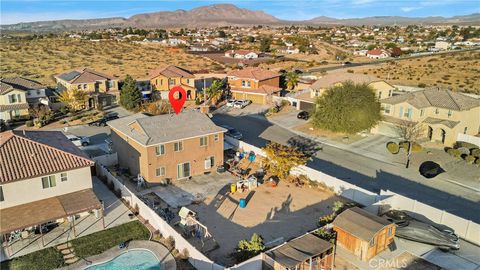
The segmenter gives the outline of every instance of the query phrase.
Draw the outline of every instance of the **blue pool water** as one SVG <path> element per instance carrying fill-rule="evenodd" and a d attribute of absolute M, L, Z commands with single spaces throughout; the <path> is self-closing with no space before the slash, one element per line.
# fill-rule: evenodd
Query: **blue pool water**
<path fill-rule="evenodd" d="M 107 262 L 89 267 L 85 269 L 92 270 L 160 270 L 160 262 L 153 253 L 147 250 L 131 250 L 122 254 Z"/>

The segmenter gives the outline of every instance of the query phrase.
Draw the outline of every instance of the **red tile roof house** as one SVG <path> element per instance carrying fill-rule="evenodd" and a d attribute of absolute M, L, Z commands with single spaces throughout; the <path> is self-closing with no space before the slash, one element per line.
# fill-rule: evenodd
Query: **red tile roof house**
<path fill-rule="evenodd" d="M 254 103 L 265 105 L 271 102 L 272 95 L 278 95 L 282 89 L 279 87 L 279 83 L 280 74 L 267 70 L 259 68 L 251 68 L 253 67 L 239 70 L 234 70 L 227 74 L 228 81 L 233 98 L 241 100 L 243 99 L 250 100 Z"/>
<path fill-rule="evenodd" d="M 66 221 L 67 217 L 88 215 L 88 212 L 97 209 L 101 209 L 101 204 L 92 189 L 91 167 L 95 163 L 88 158 L 59 131 L 7 131 L 0 134 L 0 233 L 5 237 L 15 231 L 24 231 L 49 222 Z M 8 238 L 4 243 L 9 257 Z M 75 226 L 75 220 L 70 219 Z"/>
<path fill-rule="evenodd" d="M 377 59 L 381 59 L 390 57 L 390 52 L 386 51 L 388 50 L 380 49 L 373 49 L 375 50 L 370 50 L 367 52 L 367 56 L 368 58 Z"/>

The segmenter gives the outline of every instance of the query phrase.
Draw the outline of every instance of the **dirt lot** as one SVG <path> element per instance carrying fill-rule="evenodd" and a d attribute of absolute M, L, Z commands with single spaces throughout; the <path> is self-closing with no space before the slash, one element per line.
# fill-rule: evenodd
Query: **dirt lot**
<path fill-rule="evenodd" d="M 414 86 L 435 86 L 451 88 L 455 91 L 460 91 L 470 93 L 480 94 L 480 56 L 480 52 L 462 52 L 464 53 L 447 54 L 400 61 L 371 66 L 352 68 L 356 73 L 362 73 L 372 75 L 386 80 L 392 84 L 396 84 Z"/>
<path fill-rule="evenodd" d="M 2 62 L 0 69 L 0 77 L 23 76 L 37 80 L 47 85 L 55 84 L 52 75 L 75 68 L 87 66 L 101 72 L 116 76 L 122 79 L 128 74 L 136 78 L 145 77 L 148 70 L 171 64 L 181 66 L 193 71 L 198 70 L 223 70 L 223 66 L 206 58 L 189 54 L 177 49 L 173 50 L 157 45 L 145 45 L 113 41 L 94 41 L 57 38 L 53 39 L 17 40 L 2 38 L 0 42 L 0 58 Z"/>

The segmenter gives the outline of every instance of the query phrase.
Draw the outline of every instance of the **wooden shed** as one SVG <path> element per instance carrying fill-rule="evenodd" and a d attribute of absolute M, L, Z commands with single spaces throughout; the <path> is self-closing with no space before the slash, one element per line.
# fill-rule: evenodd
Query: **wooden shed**
<path fill-rule="evenodd" d="M 367 261 L 388 247 L 388 246 L 393 240 L 395 233 L 396 225 L 384 218 L 377 216 L 357 207 L 353 207 L 346 210 L 336 217 L 333 223 L 333 228 L 337 234 L 337 240 L 336 245 L 353 253 L 363 261 Z"/>

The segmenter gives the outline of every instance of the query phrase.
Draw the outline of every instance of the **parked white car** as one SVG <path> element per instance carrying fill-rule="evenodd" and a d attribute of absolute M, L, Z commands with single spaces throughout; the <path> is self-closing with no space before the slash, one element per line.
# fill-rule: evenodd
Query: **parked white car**
<path fill-rule="evenodd" d="M 234 104 L 234 108 L 238 108 L 242 109 L 251 103 L 251 101 L 249 100 L 237 100 Z"/>
<path fill-rule="evenodd" d="M 234 107 L 235 102 L 237 101 L 233 99 L 231 99 L 227 101 L 226 106 L 229 107 Z"/>
<path fill-rule="evenodd" d="M 90 143 L 90 141 L 88 137 L 81 136 L 77 136 L 72 134 L 65 134 L 65 135 L 74 145 L 79 146 L 88 146 Z"/>

